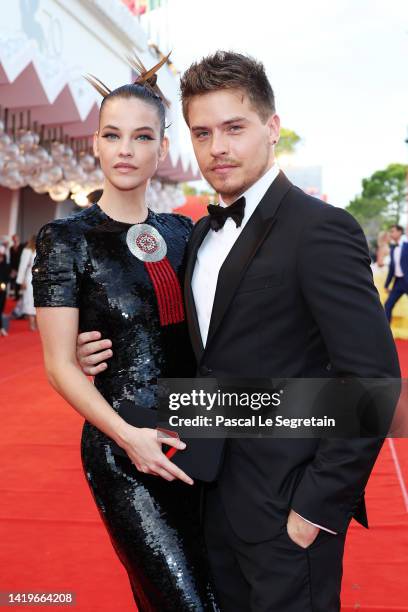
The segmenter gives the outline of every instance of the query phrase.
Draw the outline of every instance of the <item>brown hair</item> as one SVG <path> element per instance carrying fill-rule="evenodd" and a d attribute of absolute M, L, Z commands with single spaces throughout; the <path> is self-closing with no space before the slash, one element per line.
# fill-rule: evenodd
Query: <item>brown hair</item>
<path fill-rule="evenodd" d="M 400 232 L 402 234 L 404 233 L 404 229 L 401 225 L 397 224 L 394 224 L 390 226 L 390 229 L 394 229 L 393 228 Z"/>
<path fill-rule="evenodd" d="M 87 198 L 89 204 L 94 204 L 98 202 L 102 196 L 103 192 L 103 189 L 98 189 L 88 193 Z"/>
<path fill-rule="evenodd" d="M 182 76 L 180 84 L 183 115 L 188 125 L 188 107 L 190 100 L 194 96 L 225 89 L 240 89 L 246 94 L 262 120 L 266 121 L 269 116 L 275 112 L 275 103 L 274 94 L 262 63 L 249 56 L 234 52 L 217 50 L 217 52 L 204 58 L 199 62 L 193 63 Z"/>

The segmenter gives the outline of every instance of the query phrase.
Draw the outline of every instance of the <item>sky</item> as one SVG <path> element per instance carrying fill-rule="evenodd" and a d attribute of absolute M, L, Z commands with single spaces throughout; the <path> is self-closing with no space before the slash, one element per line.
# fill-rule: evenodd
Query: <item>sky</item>
<path fill-rule="evenodd" d="M 291 163 L 298 165 L 321 165 L 323 175 L 323 193 L 327 194 L 330 203 L 343 207 L 360 192 L 362 179 L 393 162 L 408 163 L 408 146 L 405 142 L 408 128 L 408 0 L 223 0 L 168 0 L 162 11 L 160 30 L 155 33 L 162 51 L 173 49 L 172 60 L 181 72 L 192 62 L 219 48 L 230 49 L 249 54 L 263 61 L 275 93 L 277 108 L 283 126 L 296 131 L 302 140 Z"/>

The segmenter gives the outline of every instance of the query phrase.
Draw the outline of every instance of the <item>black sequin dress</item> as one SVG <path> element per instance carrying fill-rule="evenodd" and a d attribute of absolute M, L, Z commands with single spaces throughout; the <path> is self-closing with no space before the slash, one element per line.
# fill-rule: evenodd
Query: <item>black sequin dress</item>
<path fill-rule="evenodd" d="M 145 265 L 131 253 L 126 244 L 126 234 L 131 225 L 113 220 L 95 205 L 71 217 L 55 221 L 44 226 L 38 235 L 37 254 L 33 269 L 33 282 L 36 307 L 73 307 L 79 309 L 80 331 L 100 330 L 103 337 L 112 339 L 113 355 L 106 370 L 95 377 L 95 386 L 115 410 L 119 410 L 121 402 L 132 400 L 136 407 L 156 409 L 157 377 L 194 377 L 195 367 L 185 322 L 161 327 L 156 296 Z M 117 554 L 127 570 L 136 603 L 142 612 L 217 610 L 210 581 L 199 521 L 200 485 L 189 486 L 179 481 L 168 482 L 161 478 L 140 473 L 127 457 L 113 454 L 110 438 L 85 420 L 81 445 L 83 468 L 95 500 Z M 182 282 L 185 248 L 192 226 L 190 219 L 174 214 L 156 214 L 149 210 L 146 223 L 156 228 L 167 243 L 167 258 Z"/>

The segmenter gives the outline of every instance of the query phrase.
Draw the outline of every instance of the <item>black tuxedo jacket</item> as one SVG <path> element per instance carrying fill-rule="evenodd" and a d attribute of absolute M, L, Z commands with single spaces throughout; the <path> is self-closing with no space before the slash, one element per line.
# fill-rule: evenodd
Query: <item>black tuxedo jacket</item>
<path fill-rule="evenodd" d="M 364 377 L 400 377 L 400 371 L 394 342 L 373 282 L 366 240 L 359 225 L 348 213 L 309 196 L 296 187 L 280 171 L 236 241 L 220 270 L 206 347 L 203 347 L 191 288 L 191 281 L 198 249 L 209 229 L 209 217 L 201 219 L 194 228 L 188 247 L 185 292 L 186 310 L 191 337 L 197 360 L 199 376 L 256 378 L 349 376 Z M 219 478 L 220 491 L 229 520 L 239 536 L 250 543 L 272 538 L 284 526 L 290 507 L 311 521 L 338 532 L 344 532 L 353 516 L 367 527 L 364 500 L 364 488 L 382 443 L 380 439 L 246 439 L 228 440 Z"/>

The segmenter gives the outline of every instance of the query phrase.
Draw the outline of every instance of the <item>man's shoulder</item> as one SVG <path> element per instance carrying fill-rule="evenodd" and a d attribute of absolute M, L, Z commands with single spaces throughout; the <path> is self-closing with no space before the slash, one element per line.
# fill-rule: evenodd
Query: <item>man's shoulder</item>
<path fill-rule="evenodd" d="M 349 225 L 355 227 L 359 227 L 358 223 L 352 215 L 343 208 L 333 205 L 314 196 L 306 193 L 298 187 L 293 186 L 288 194 L 289 200 L 296 211 L 296 216 L 302 223 L 305 218 L 307 221 L 306 225 L 313 225 L 316 223 L 339 223 Z M 291 210 L 292 215 L 295 211 Z"/>
<path fill-rule="evenodd" d="M 288 206 L 283 205 L 282 209 L 290 208 L 292 213 L 294 207 L 297 214 L 313 215 L 320 215 L 327 207 L 334 208 L 332 205 L 314 196 L 307 193 L 300 188 L 294 185 L 292 185 L 285 198 L 286 203 L 290 205 Z"/>

